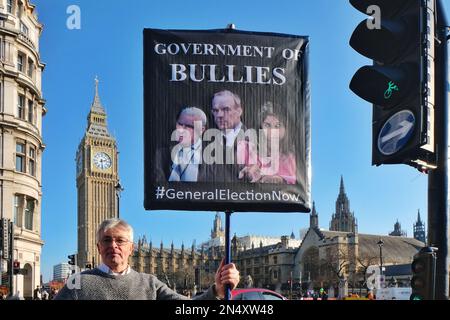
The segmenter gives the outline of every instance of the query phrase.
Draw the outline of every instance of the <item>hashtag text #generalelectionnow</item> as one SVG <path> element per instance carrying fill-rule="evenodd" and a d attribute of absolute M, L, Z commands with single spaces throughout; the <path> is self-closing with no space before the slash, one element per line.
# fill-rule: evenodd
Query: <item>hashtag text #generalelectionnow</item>
<path fill-rule="evenodd" d="M 302 202 L 300 195 L 287 193 L 282 191 L 262 192 L 256 192 L 253 190 L 249 190 L 242 192 L 236 192 L 229 189 L 216 189 L 212 191 L 195 191 L 177 190 L 173 188 L 166 188 L 159 185 L 156 189 L 155 195 L 156 199 L 181 200 L 197 200 L 201 201 L 205 200 L 218 201 L 276 201 L 293 202 L 298 203 Z"/>

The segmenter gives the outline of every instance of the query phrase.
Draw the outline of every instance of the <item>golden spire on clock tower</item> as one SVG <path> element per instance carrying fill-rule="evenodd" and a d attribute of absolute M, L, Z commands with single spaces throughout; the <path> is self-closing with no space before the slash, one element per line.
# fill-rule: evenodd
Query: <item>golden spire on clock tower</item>
<path fill-rule="evenodd" d="M 96 243 L 96 229 L 101 222 L 106 219 L 118 216 L 117 203 L 115 187 L 119 183 L 118 168 L 118 152 L 115 138 L 110 135 L 107 126 L 107 116 L 104 108 L 100 100 L 98 84 L 100 82 L 96 76 L 95 81 L 95 95 L 87 119 L 88 120 L 86 132 L 79 145 L 76 158 L 77 164 L 78 215 L 78 264 L 82 269 L 88 264 L 95 266 L 100 263 L 100 258 L 97 252 Z"/>

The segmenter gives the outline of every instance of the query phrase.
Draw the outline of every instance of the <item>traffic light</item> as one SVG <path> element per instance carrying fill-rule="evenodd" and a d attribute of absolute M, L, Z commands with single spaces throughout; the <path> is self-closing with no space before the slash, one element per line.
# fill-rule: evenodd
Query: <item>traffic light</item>
<path fill-rule="evenodd" d="M 430 247 L 425 247 L 420 250 L 414 257 L 412 265 L 411 264 L 413 278 L 411 280 L 412 293 L 410 299 L 411 300 L 434 300 L 435 296 L 436 259 L 436 253 L 437 249 Z"/>
<path fill-rule="evenodd" d="M 20 262 L 16 260 L 14 260 L 13 263 L 13 274 L 15 274 L 15 275 L 20 273 Z"/>
<path fill-rule="evenodd" d="M 76 255 L 74 254 L 70 255 L 68 255 L 68 260 L 69 258 L 68 264 L 72 265 L 76 265 Z"/>
<path fill-rule="evenodd" d="M 435 74 L 434 70 L 435 64 L 435 2 L 424 0 L 349 0 L 353 7 L 364 13 L 374 15 L 359 24 L 351 36 L 350 43 L 351 47 L 364 56 L 372 60 L 372 65 L 364 66 L 357 71 L 351 80 L 350 89 L 361 98 L 373 104 L 372 139 L 372 165 L 405 163 L 420 169 L 435 168 L 434 145 L 434 113 L 435 97 L 434 90 Z"/>

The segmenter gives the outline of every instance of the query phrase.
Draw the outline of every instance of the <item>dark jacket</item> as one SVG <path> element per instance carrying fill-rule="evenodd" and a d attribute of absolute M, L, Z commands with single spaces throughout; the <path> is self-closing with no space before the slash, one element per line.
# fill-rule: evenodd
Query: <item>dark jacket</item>
<path fill-rule="evenodd" d="M 172 170 L 171 148 L 167 147 L 163 147 L 158 149 L 154 156 L 154 162 L 152 165 L 153 172 L 153 176 L 156 182 L 167 182 Z"/>
<path fill-rule="evenodd" d="M 234 143 L 232 147 L 226 147 L 225 137 L 221 141 L 213 142 L 218 144 L 215 148 L 222 148 L 222 156 L 223 158 L 222 163 L 204 164 L 199 168 L 199 174 L 198 181 L 205 182 L 231 183 L 236 182 L 243 182 L 238 177 L 240 172 L 244 167 L 244 165 L 236 163 L 237 155 L 237 146 L 239 141 L 244 139 L 244 133 L 247 129 L 243 124 L 242 127 L 235 139 Z M 226 157 L 227 152 L 232 152 L 234 156 L 234 163 L 227 164 Z"/>

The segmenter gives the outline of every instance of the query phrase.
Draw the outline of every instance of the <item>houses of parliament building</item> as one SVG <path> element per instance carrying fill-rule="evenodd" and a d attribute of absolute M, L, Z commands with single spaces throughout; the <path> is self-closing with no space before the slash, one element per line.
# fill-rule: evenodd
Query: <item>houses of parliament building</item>
<path fill-rule="evenodd" d="M 240 271 L 242 280 L 241 287 L 248 285 L 247 279 L 251 279 L 251 286 L 269 288 L 286 294 L 293 283 L 300 285 L 304 289 L 325 287 L 337 294 L 339 283 L 344 278 L 347 285 L 354 288 L 364 286 L 365 272 L 370 265 L 379 265 L 379 241 L 383 240 L 383 265 L 397 267 L 411 263 L 414 255 L 425 243 L 425 226 L 421 220 L 419 212 L 417 222 L 414 227 L 414 238 L 408 238 L 397 221 L 393 232 L 386 236 L 363 234 L 358 233 L 356 219 L 351 209 L 342 178 L 336 205 L 336 211 L 332 216 L 329 231 L 318 228 L 318 214 L 314 205 L 310 218 L 310 227 L 301 235 L 301 239 L 296 239 L 294 234 L 273 238 L 253 236 L 239 237 L 235 235 L 232 239 L 232 260 Z M 136 250 L 129 263 L 140 272 L 153 273 L 172 287 L 179 288 L 207 287 L 213 280 L 214 274 L 224 254 L 224 234 L 220 215 L 216 214 L 211 232 L 211 239 L 197 247 L 193 245 L 188 249 L 183 246 L 179 249 L 174 248 L 173 243 L 168 249 L 162 242 L 157 249 L 143 237 L 138 240 Z M 405 277 L 403 285 L 408 285 L 409 278 Z"/>
<path fill-rule="evenodd" d="M 363 286 L 364 276 L 367 266 L 379 264 L 379 240 L 383 240 L 383 265 L 399 266 L 411 263 L 414 255 L 424 245 L 425 235 L 425 227 L 418 213 L 418 220 L 414 227 L 414 238 L 408 238 L 397 221 L 394 231 L 388 236 L 371 235 L 358 233 L 356 219 L 351 209 L 342 178 L 339 193 L 336 203 L 336 211 L 332 216 L 329 232 L 318 227 L 318 214 L 314 204 L 310 219 L 310 227 L 301 235 L 301 239 L 296 239 L 294 234 L 273 238 L 253 236 L 239 237 L 235 235 L 232 239 L 232 260 L 240 271 L 242 282 L 239 287 L 247 286 L 246 279 L 250 279 L 254 287 L 268 288 L 287 293 L 292 283 L 300 284 L 304 289 L 326 287 L 337 292 L 339 280 L 347 279 L 347 284 L 354 287 Z M 138 240 L 135 252 L 130 262 L 137 271 L 154 274 L 172 287 L 179 288 L 207 287 L 214 279 L 214 275 L 224 254 L 224 234 L 220 215 L 216 213 L 210 239 L 198 247 L 193 244 L 190 248 L 175 249 L 172 243 L 169 249 L 162 243 L 156 248 L 143 237 Z M 345 266 L 341 271 L 339 266 Z"/>

